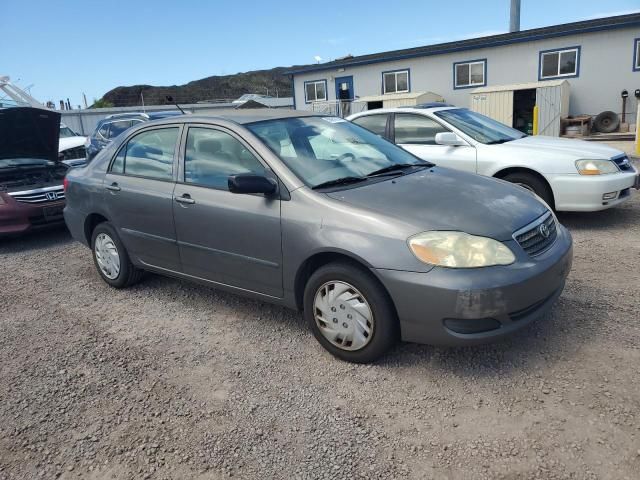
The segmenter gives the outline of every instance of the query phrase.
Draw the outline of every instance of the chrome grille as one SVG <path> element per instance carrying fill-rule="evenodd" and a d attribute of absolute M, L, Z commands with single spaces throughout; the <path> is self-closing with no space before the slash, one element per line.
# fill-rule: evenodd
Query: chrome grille
<path fill-rule="evenodd" d="M 632 167 L 627 155 L 621 155 L 621 156 L 613 158 L 612 160 L 618 167 L 621 171 L 631 171 Z"/>
<path fill-rule="evenodd" d="M 23 203 L 36 204 L 59 201 L 65 198 L 64 190 L 63 186 L 55 186 L 53 187 L 49 187 L 38 189 L 8 193 L 15 201 Z"/>
<path fill-rule="evenodd" d="M 547 250 L 554 242 L 557 236 L 557 228 L 554 216 L 549 211 L 530 224 L 514 233 L 513 237 L 530 256 L 535 256 L 540 254 Z"/>

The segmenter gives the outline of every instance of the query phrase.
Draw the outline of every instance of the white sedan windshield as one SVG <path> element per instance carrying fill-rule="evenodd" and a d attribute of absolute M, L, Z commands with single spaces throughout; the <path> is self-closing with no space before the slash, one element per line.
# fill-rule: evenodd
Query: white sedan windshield
<path fill-rule="evenodd" d="M 66 126 L 61 126 L 60 129 L 60 138 L 68 138 L 78 136 L 78 134 L 76 133 L 68 127 Z"/>
<path fill-rule="evenodd" d="M 465 109 L 451 109 L 438 111 L 434 114 L 477 141 L 486 144 L 496 144 L 503 143 L 525 137 L 526 135 L 519 131 L 490 118 L 475 112 Z"/>
<path fill-rule="evenodd" d="M 339 118 L 333 117 L 298 117 L 285 119 L 263 121 L 245 125 L 255 134 L 302 180 L 311 187 L 343 179 L 365 179 L 368 175 L 393 166 L 429 166 L 430 164 L 419 159 L 409 153 L 363 128 Z"/>

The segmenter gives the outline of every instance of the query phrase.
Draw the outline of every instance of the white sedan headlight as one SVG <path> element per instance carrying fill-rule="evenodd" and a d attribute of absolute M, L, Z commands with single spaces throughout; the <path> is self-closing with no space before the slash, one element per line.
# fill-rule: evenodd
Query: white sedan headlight
<path fill-rule="evenodd" d="M 490 238 L 476 236 L 461 232 L 451 231 L 432 231 L 418 234 L 408 239 L 409 247 L 417 258 L 421 261 L 428 264 L 453 268 L 473 268 L 500 265 L 509 265 L 515 261 L 515 257 L 511 250 L 502 243 Z"/>
<path fill-rule="evenodd" d="M 577 160 L 575 164 L 578 171 L 581 175 L 597 175 L 617 173 L 619 170 L 615 163 L 609 160 L 585 159 Z"/>

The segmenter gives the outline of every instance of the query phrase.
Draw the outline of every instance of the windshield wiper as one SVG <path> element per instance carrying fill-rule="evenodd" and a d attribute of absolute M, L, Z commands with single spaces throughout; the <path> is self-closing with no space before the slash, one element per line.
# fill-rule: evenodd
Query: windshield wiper
<path fill-rule="evenodd" d="M 372 172 L 367 175 L 368 178 L 389 174 L 397 173 L 406 169 L 416 167 L 426 168 L 434 165 L 427 163 L 423 164 L 417 163 L 406 163 L 404 164 L 395 164 L 376 170 Z"/>
<path fill-rule="evenodd" d="M 490 141 L 485 144 L 489 145 L 497 144 L 501 144 L 515 140 L 510 138 L 508 139 L 499 139 Z"/>
<path fill-rule="evenodd" d="M 365 177 L 348 176 L 332 180 L 327 181 L 319 184 L 312 187 L 313 190 L 335 186 L 345 185 L 365 181 L 368 179 Z"/>

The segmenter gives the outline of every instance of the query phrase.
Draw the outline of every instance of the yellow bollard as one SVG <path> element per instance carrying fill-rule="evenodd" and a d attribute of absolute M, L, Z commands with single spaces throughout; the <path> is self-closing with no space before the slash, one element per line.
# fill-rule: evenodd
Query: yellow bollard
<path fill-rule="evenodd" d="M 539 129 L 538 121 L 539 107 L 535 104 L 533 111 L 533 135 L 538 135 L 538 127 Z"/>
<path fill-rule="evenodd" d="M 637 112 L 636 121 L 635 142 L 635 151 L 636 155 L 640 156 L 640 103 L 637 103 Z"/>

